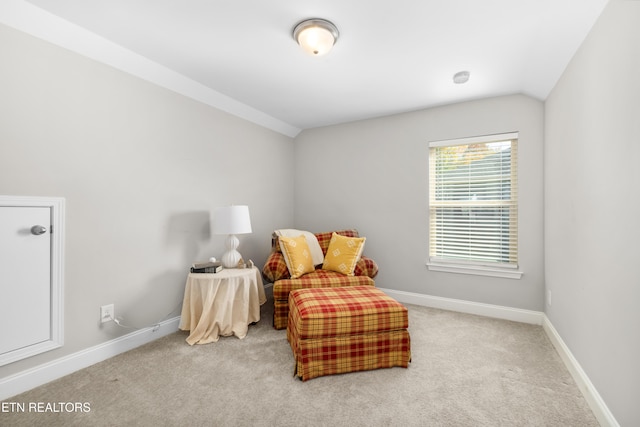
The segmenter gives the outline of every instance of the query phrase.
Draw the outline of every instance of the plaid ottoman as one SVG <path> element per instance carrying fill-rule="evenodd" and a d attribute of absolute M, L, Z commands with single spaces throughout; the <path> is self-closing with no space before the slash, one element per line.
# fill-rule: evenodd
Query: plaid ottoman
<path fill-rule="evenodd" d="M 289 297 L 289 313 L 287 329 L 287 337 L 292 349 L 296 363 L 295 374 L 304 381 L 320 376 L 398 366 L 407 368 L 411 358 L 408 328 L 408 310 L 402 305 L 373 286 L 354 286 L 350 287 L 323 288 L 292 290 Z"/>

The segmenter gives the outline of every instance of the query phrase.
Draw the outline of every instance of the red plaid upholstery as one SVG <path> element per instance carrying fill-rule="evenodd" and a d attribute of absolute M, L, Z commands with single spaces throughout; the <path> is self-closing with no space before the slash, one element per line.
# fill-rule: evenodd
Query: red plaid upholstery
<path fill-rule="evenodd" d="M 362 255 L 360 259 L 357 263 L 354 270 L 354 276 L 367 276 L 371 278 L 375 278 L 378 273 L 378 266 L 376 262 L 369 258 Z"/>
<path fill-rule="evenodd" d="M 274 283 L 279 280 L 291 278 L 285 261 L 284 256 L 281 252 L 271 252 L 267 259 L 262 271 L 264 277 L 266 281 L 270 283 Z"/>
<path fill-rule="evenodd" d="M 293 290 L 332 287 L 360 286 L 364 285 L 374 287 L 376 282 L 368 276 L 348 276 L 341 273 L 319 269 L 313 272 L 306 274 L 297 279 L 287 279 L 279 280 L 273 284 L 274 306 L 274 318 L 273 323 L 275 329 L 283 329 L 287 327 L 287 322 L 289 310 L 289 293 Z"/>
<path fill-rule="evenodd" d="M 314 233 L 325 256 L 332 236 L 333 232 L 326 232 L 322 233 Z M 350 229 L 346 230 L 341 230 L 335 231 L 335 233 L 346 237 L 355 237 L 355 238 L 359 237 L 358 231 L 354 229 Z"/>
<path fill-rule="evenodd" d="M 290 278 L 290 275 L 280 248 L 278 237 L 275 233 L 272 236 L 272 250 L 262 270 L 264 278 L 270 283 L 274 283 L 279 280 Z M 362 256 L 355 268 L 354 275 L 368 276 L 374 279 L 378 272 L 378 266 L 372 259 Z M 323 233 L 314 233 L 317 238 L 324 255 L 326 253 L 333 232 L 327 232 Z M 346 230 L 339 230 L 335 233 L 348 237 L 359 237 L 358 231 L 354 229 L 348 229 Z"/>
<path fill-rule="evenodd" d="M 274 300 L 285 300 L 288 302 L 290 292 L 294 290 L 346 286 L 357 286 L 362 285 L 375 286 L 375 282 L 369 276 L 347 276 L 341 273 L 327 270 L 318 269 L 313 272 L 304 275 L 297 279 L 286 279 L 277 281 L 273 288 Z"/>
<path fill-rule="evenodd" d="M 314 233 L 317 239 L 324 254 L 326 254 L 332 235 L 333 231 L 329 232 L 319 233 Z M 343 230 L 339 230 L 334 232 L 338 234 L 347 237 L 359 237 L 359 232 L 355 229 L 347 229 Z M 272 251 L 281 252 L 281 249 L 279 245 L 278 237 L 274 232 L 272 235 Z"/>
<path fill-rule="evenodd" d="M 341 287 L 335 288 L 303 289 L 290 293 L 290 305 L 297 305 L 295 312 L 290 310 L 293 323 L 296 327 L 296 334 L 301 339 L 329 337 L 340 335 L 356 335 L 374 332 L 382 332 L 408 328 L 407 308 L 377 288 L 369 286 L 357 286 L 346 288 Z"/>
<path fill-rule="evenodd" d="M 289 311 L 288 298 L 289 292 L 295 289 L 329 287 L 368 285 L 375 286 L 374 279 L 378 273 L 378 265 L 371 259 L 363 255 L 356 265 L 353 276 L 347 276 L 340 273 L 318 269 L 314 272 L 302 276 L 296 279 L 290 279 L 290 274 L 279 245 L 278 238 L 274 233 L 272 237 L 272 250 L 262 270 L 263 276 L 267 282 L 273 283 L 274 303 L 274 317 L 273 324 L 276 329 L 283 329 L 287 327 L 287 320 Z M 330 241 L 333 232 L 315 233 L 323 253 L 326 254 Z M 359 237 L 358 231 L 353 229 L 335 231 L 336 233 L 347 237 Z"/>
<path fill-rule="evenodd" d="M 345 288 L 334 288 L 304 289 L 292 291 L 290 295 L 290 314 L 288 319 L 287 336 L 296 360 L 296 373 L 304 381 L 319 376 L 399 366 L 407 368 L 411 358 L 407 308 L 375 288 L 367 286 L 357 286 Z"/>
<path fill-rule="evenodd" d="M 267 282 L 274 283 L 281 279 L 290 279 L 290 274 L 286 265 L 283 254 L 280 252 L 271 252 L 262 270 L 263 276 Z M 367 276 L 373 279 L 378 273 L 378 266 L 376 262 L 365 256 L 361 256 L 361 258 L 357 263 L 354 270 L 354 276 Z"/>

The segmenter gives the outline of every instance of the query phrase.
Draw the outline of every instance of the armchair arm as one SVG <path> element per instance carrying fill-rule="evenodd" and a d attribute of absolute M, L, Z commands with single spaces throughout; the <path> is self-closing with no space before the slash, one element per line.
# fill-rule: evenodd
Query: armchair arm
<path fill-rule="evenodd" d="M 266 281 L 270 283 L 274 283 L 278 280 L 290 278 L 290 274 L 287 267 L 283 254 L 280 252 L 272 251 L 268 257 L 262 270 L 262 274 Z"/>
<path fill-rule="evenodd" d="M 376 262 L 372 259 L 365 256 L 361 256 L 361 258 L 356 265 L 354 271 L 354 276 L 367 276 L 371 278 L 375 278 L 378 273 L 378 266 Z"/>

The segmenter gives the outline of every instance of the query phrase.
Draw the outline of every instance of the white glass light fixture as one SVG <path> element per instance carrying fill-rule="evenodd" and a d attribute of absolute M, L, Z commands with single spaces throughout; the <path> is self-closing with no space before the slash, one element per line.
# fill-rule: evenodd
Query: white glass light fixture
<path fill-rule="evenodd" d="M 244 234 L 251 233 L 252 231 L 248 206 L 244 205 L 233 205 L 233 206 L 217 208 L 215 212 L 214 221 L 214 234 L 228 234 L 225 244 L 227 251 L 222 257 L 222 263 L 224 267 L 229 268 L 237 267 L 238 263 L 242 259 L 241 255 L 237 250 L 239 244 L 239 240 L 235 234 Z"/>
<path fill-rule="evenodd" d="M 315 56 L 320 56 L 329 52 L 339 37 L 339 33 L 337 27 L 329 21 L 318 18 L 314 18 L 305 20 L 297 24 L 293 31 L 293 38 L 305 51 Z"/>

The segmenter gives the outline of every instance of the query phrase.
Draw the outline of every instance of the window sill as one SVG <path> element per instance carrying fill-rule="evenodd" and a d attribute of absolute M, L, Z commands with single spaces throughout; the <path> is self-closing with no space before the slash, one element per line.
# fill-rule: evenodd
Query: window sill
<path fill-rule="evenodd" d="M 481 266 L 475 266 L 455 264 L 448 264 L 428 262 L 427 267 L 430 271 L 434 271 L 464 274 L 486 276 L 515 279 L 521 279 L 523 272 L 515 269 L 500 269 Z"/>

